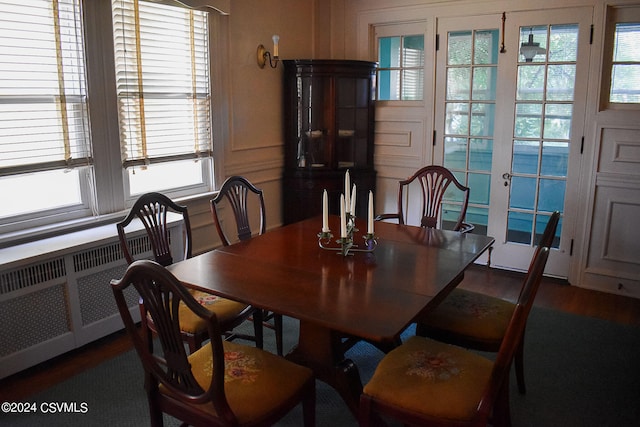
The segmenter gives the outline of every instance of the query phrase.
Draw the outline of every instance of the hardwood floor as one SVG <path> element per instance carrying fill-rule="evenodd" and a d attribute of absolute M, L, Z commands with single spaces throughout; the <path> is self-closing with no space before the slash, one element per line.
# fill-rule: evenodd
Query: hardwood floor
<path fill-rule="evenodd" d="M 91 368 L 132 348 L 129 337 L 121 331 L 14 375 L 0 381 L 0 401 L 16 401 L 28 399 L 32 395 L 48 388 L 68 378 Z M 560 310 L 580 315 L 600 318 L 611 321 L 640 327 L 640 299 L 631 298 L 594 291 L 572 286 L 561 280 L 545 278 L 535 299 L 536 306 Z M 473 265 L 465 274 L 465 278 L 460 286 L 472 290 L 489 294 L 512 301 L 516 300 L 524 274 L 499 270 Z"/>

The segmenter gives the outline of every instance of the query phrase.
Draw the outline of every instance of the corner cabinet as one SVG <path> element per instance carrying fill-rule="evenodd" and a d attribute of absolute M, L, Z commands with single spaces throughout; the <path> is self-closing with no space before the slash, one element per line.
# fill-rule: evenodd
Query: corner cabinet
<path fill-rule="evenodd" d="M 323 189 L 328 191 L 330 213 L 339 214 L 339 197 L 344 191 L 344 175 L 348 169 L 352 183 L 356 184 L 357 194 L 356 217 L 367 218 L 367 195 L 370 190 L 375 191 L 376 174 L 374 169 L 375 75 L 377 64 L 373 62 L 350 60 L 284 60 L 284 104 L 285 165 L 283 179 L 283 219 L 286 224 L 321 214 Z"/>

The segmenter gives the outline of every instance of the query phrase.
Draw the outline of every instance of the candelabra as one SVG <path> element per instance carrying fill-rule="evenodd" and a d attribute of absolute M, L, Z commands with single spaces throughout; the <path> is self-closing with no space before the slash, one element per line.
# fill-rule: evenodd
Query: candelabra
<path fill-rule="evenodd" d="M 340 246 L 332 246 L 331 241 L 333 234 L 329 231 L 322 231 L 317 235 L 319 247 L 326 250 L 336 251 L 343 256 L 353 255 L 353 252 L 373 252 L 377 245 L 377 237 L 372 233 L 367 233 L 363 235 L 364 243 L 364 248 L 359 248 L 357 244 L 354 243 L 354 235 L 358 230 L 355 223 L 355 216 L 349 213 L 346 213 L 346 235 L 341 237 L 335 241 Z"/>

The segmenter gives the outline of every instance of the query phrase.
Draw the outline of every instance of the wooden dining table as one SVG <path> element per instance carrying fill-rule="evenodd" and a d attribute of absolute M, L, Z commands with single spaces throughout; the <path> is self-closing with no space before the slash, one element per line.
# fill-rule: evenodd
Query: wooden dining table
<path fill-rule="evenodd" d="M 339 251 L 319 247 L 318 234 L 322 227 L 322 217 L 319 216 L 275 229 L 246 241 L 217 249 L 173 264 L 169 268 L 185 285 L 298 319 L 300 326 L 297 346 L 285 357 L 314 369 L 317 378 L 336 388 L 353 413 L 357 413 L 362 384 L 357 368 L 354 363 L 345 357 L 346 343 L 355 340 L 365 340 L 385 350 L 394 346 L 400 335 L 418 315 L 437 305 L 462 279 L 465 269 L 493 244 L 494 239 L 487 236 L 380 222 L 375 223 L 376 246 L 372 252 L 351 252 L 345 256 Z M 363 233 L 357 231 L 353 239 L 358 249 L 365 249 Z M 329 223 L 331 230 L 340 230 L 339 217 L 331 215 Z M 335 238 L 323 241 L 323 246 L 339 248 Z M 366 221 L 356 220 L 356 227 L 366 227 Z"/>

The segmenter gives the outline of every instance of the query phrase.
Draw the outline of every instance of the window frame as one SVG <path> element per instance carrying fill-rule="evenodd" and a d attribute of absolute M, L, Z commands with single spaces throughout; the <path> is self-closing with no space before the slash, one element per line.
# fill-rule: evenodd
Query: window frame
<path fill-rule="evenodd" d="M 609 5 L 606 10 L 606 18 L 605 31 L 603 40 L 602 71 L 602 78 L 600 86 L 600 111 L 611 110 L 631 111 L 640 110 L 640 103 L 622 103 L 610 101 L 610 93 L 612 81 L 612 71 L 614 63 L 613 56 L 614 41 L 617 23 L 640 23 L 640 5 Z"/>
<path fill-rule="evenodd" d="M 87 204 L 79 209 L 55 209 L 46 216 L 41 212 L 7 218 L 0 226 L 0 247 L 5 247 L 45 237 L 60 235 L 68 232 L 112 222 L 118 218 L 135 202 L 136 196 L 129 197 L 126 191 L 126 173 L 121 160 L 117 97 L 115 86 L 115 71 L 111 5 L 111 0 L 81 0 L 83 22 L 89 113 L 89 125 L 93 150 L 93 167 L 81 170 L 81 174 L 88 173 L 91 183 L 82 178 L 81 187 L 94 187 Z M 224 60 L 209 60 L 211 101 L 211 138 L 216 142 L 213 146 L 213 157 L 206 173 L 208 182 L 205 186 L 174 189 L 165 192 L 170 198 L 179 199 L 208 197 L 214 193 L 216 183 L 222 181 L 223 148 L 230 135 L 228 76 L 228 67 Z M 209 58 L 228 58 L 229 31 L 228 13 L 211 7 L 202 6 L 209 14 Z M 179 2 L 162 0 L 165 4 L 181 5 Z"/>
<path fill-rule="evenodd" d="M 154 188 L 147 191 L 161 191 L 173 198 L 187 196 L 212 191 L 214 182 L 212 178 L 213 166 L 213 145 L 214 145 L 212 116 L 214 112 L 211 97 L 213 93 L 211 82 L 212 71 L 210 58 L 213 58 L 209 47 L 208 69 L 209 77 L 208 85 L 209 107 L 209 134 L 208 149 L 209 157 L 201 152 L 187 154 L 186 152 L 166 157 L 152 155 L 145 159 L 135 155 L 123 159 L 124 166 L 123 179 L 125 198 L 129 207 L 142 193 L 133 190 L 130 182 L 132 175 L 143 173 L 149 173 L 151 169 L 187 161 L 192 161 L 199 166 L 201 182 L 186 185 L 167 188 Z M 126 66 L 126 60 L 120 64 L 121 72 L 125 69 L 134 72 L 140 70 L 144 76 L 150 70 L 158 71 L 151 64 L 147 68 L 143 62 L 139 68 Z M 162 100 L 171 99 L 182 94 L 172 94 L 164 93 L 152 93 L 148 99 Z M 212 39 L 211 35 L 213 30 L 211 20 L 212 11 L 209 11 L 207 23 L 209 38 L 206 42 L 208 48 Z M 145 131 L 148 135 L 157 134 L 155 127 L 151 124 L 146 124 Z M 133 99 L 135 92 L 127 91 L 122 91 L 120 97 Z M 126 34 L 120 33 L 117 38 L 122 44 L 126 39 Z M 129 148 L 120 141 L 123 152 Z M 147 0 L 139 0 L 137 1 L 152 4 L 155 2 Z M 173 7 L 177 6 L 169 2 L 161 2 Z M 153 116 L 144 115 L 146 119 L 153 119 Z M 143 57 L 139 50 L 135 56 Z M 130 117 L 135 120 L 138 115 L 134 114 Z M 137 44 L 137 50 L 145 49 Z M 149 77 L 143 77 L 143 81 L 154 81 L 146 79 Z M 147 30 L 154 30 L 153 25 Z M 150 144 L 154 137 L 149 137 Z M 111 35 L 116 39 L 113 30 Z M 134 132 L 132 136 L 136 136 L 137 132 Z M 120 130 L 120 135 L 125 131 Z M 119 0 L 113 0 L 114 4 Z M 141 24 L 145 22 L 140 19 Z M 141 5 L 140 10 L 144 10 Z"/>
<path fill-rule="evenodd" d="M 416 100 L 382 100 L 378 98 L 378 92 L 376 89 L 376 101 L 378 105 L 385 106 L 425 106 L 427 95 L 427 87 L 428 69 L 427 64 L 428 60 L 427 49 L 427 45 L 428 37 L 426 28 L 427 24 L 425 20 L 419 22 L 396 24 L 378 24 L 373 26 L 372 48 L 375 61 L 379 61 L 379 39 L 389 37 L 401 37 L 422 35 L 425 44 L 424 59 L 424 63 L 422 67 L 423 74 L 422 99 Z M 379 73 L 381 69 L 379 67 L 376 71 L 376 78 L 379 85 Z M 397 71 L 401 72 L 405 68 L 400 66 Z M 409 69 L 417 69 L 415 66 Z"/>

